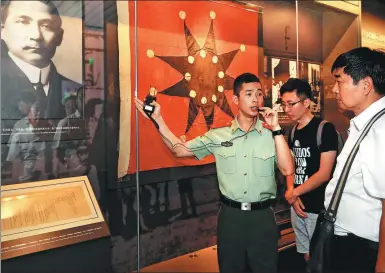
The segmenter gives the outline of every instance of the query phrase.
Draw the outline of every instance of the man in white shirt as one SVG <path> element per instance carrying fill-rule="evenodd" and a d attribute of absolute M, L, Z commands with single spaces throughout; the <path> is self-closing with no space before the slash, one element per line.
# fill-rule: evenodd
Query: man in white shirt
<path fill-rule="evenodd" d="M 30 109 L 28 115 L 15 123 L 13 131 L 10 137 L 8 145 L 9 145 L 8 155 L 6 160 L 10 162 L 20 161 L 20 164 L 13 164 L 14 168 L 21 167 L 21 169 L 12 173 L 17 175 L 18 182 L 26 182 L 37 181 L 49 178 L 44 175 L 44 158 L 43 153 L 46 148 L 46 143 L 41 141 L 35 133 L 35 128 L 39 122 L 40 118 L 39 104 L 35 103 L 29 107 Z"/>
<path fill-rule="evenodd" d="M 335 227 L 335 234 L 332 245 L 332 272 L 385 272 L 385 170 L 384 166 L 385 158 L 385 143 L 383 139 L 385 132 L 385 116 L 382 116 L 372 127 L 360 145 L 359 150 L 353 162 L 337 212 Z M 336 82 L 333 88 L 337 101 L 341 106 L 354 112 L 355 116 L 350 122 L 349 135 L 344 147 L 337 159 L 337 164 L 333 176 L 326 189 L 325 196 L 325 207 L 328 207 L 342 170 L 347 158 L 365 126 L 372 117 L 381 110 L 385 108 L 385 53 L 367 48 L 357 48 L 340 55 L 336 60 L 331 68 Z"/>

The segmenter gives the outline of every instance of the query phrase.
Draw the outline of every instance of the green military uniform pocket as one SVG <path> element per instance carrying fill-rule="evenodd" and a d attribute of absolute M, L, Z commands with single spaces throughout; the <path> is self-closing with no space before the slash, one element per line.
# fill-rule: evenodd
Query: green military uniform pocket
<path fill-rule="evenodd" d="M 267 146 L 263 146 L 256 148 L 254 148 L 253 155 L 253 170 L 255 175 L 258 176 L 272 176 L 274 173 L 274 168 L 275 152 L 274 147 L 270 147 L 266 145 Z"/>
<path fill-rule="evenodd" d="M 237 168 L 236 152 L 234 147 L 226 147 L 226 148 L 222 148 L 217 152 L 218 156 L 216 157 L 217 165 L 217 170 L 218 172 L 231 173 L 235 173 Z"/>

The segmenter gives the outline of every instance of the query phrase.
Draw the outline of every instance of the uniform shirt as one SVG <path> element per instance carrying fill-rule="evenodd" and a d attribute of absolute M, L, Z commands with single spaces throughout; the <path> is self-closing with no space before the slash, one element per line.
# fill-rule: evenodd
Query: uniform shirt
<path fill-rule="evenodd" d="M 213 154 L 216 160 L 216 166 L 219 185 L 221 193 L 230 199 L 240 202 L 253 202 L 262 201 L 276 197 L 275 166 L 276 153 L 274 140 L 271 131 L 262 126 L 262 122 L 259 119 L 246 135 L 244 131 L 239 127 L 239 123 L 234 119 L 231 126 L 213 129 L 209 130 L 207 133 L 188 142 L 187 147 L 192 150 L 197 159 L 201 159 L 210 154 Z M 230 141 L 234 144 L 229 147 L 221 146 L 221 142 L 225 142 Z"/>
<path fill-rule="evenodd" d="M 385 199 L 385 170 L 384 166 L 385 158 L 385 143 L 383 139 L 385 132 L 385 116 L 383 116 L 373 124 L 367 135 L 360 144 L 359 150 L 353 162 L 342 196 L 340 204 L 337 211 L 337 215 L 335 225 L 335 234 L 340 235 L 346 235 L 346 233 L 352 233 L 363 238 L 378 242 L 379 240 L 379 227 L 382 210 L 382 204 L 380 199 Z M 333 177 L 326 188 L 325 197 L 325 207 L 327 208 L 329 204 L 342 170 L 349 154 L 356 143 L 365 126 L 373 116 L 385 107 L 385 96 L 374 103 L 350 121 L 350 132 L 343 149 L 337 159 L 337 164 Z"/>

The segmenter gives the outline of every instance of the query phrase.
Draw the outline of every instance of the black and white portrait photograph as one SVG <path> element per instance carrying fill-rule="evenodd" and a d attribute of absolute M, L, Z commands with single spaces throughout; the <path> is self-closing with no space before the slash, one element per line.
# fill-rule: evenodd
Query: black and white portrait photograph
<path fill-rule="evenodd" d="M 2 178 L 14 180 L 19 182 L 35 181 L 54 177 L 55 167 L 52 158 L 56 158 L 57 151 L 64 140 L 83 139 L 85 134 L 83 113 L 84 107 L 84 71 L 83 60 L 84 44 L 83 1 L 23 1 L 11 0 L 1 2 L 1 114 Z M 13 177 L 16 173 L 18 177 Z"/>
<path fill-rule="evenodd" d="M 1 1 L 1 93 L 2 143 L 7 143 L 13 134 L 20 133 L 40 136 L 46 134 L 53 135 L 60 120 L 70 117 L 81 117 L 79 108 L 83 108 L 83 101 L 77 101 L 79 92 L 83 87 L 83 67 L 82 63 L 83 41 L 82 1 L 11 1 Z M 41 138 L 49 138 L 48 135 Z"/>

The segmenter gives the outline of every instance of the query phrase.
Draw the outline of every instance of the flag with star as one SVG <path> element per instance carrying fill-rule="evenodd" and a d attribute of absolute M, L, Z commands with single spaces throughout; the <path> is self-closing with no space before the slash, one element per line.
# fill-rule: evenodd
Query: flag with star
<path fill-rule="evenodd" d="M 137 1 L 138 25 L 138 96 L 142 101 L 150 92 L 157 91 L 157 101 L 161 106 L 161 113 L 166 123 L 175 135 L 189 140 L 203 134 L 212 128 L 228 126 L 237 114 L 237 109 L 232 100 L 233 94 L 232 90 L 234 79 L 239 75 L 246 72 L 250 72 L 258 75 L 258 25 L 258 10 L 247 9 L 243 6 L 226 2 L 198 1 Z M 140 116 L 139 121 L 139 170 L 144 171 L 167 168 L 199 165 L 211 163 L 215 160 L 210 156 L 200 161 L 191 158 L 187 159 L 181 159 L 175 158 L 165 145 L 155 127 L 151 122 Z M 135 150 L 131 148 L 130 163 L 128 169 L 128 174 L 136 171 Z M 135 145 L 136 130 L 132 130 L 131 143 Z M 135 47 L 131 45 L 131 58 L 135 59 Z M 133 14 L 134 5 L 130 3 L 130 14 Z M 134 108 L 131 117 L 136 114 Z M 132 85 L 136 84 L 133 78 Z"/>

